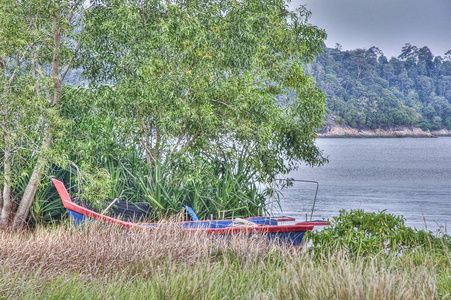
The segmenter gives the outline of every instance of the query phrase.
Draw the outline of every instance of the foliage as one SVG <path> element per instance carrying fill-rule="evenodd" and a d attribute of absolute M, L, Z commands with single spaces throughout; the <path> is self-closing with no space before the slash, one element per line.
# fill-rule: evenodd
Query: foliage
<path fill-rule="evenodd" d="M 426 232 L 422 230 L 418 231 L 404 225 L 404 217 L 385 213 L 384 211 L 378 213 L 372 212 L 365 213 L 363 210 L 351 210 L 348 212 L 342 209 L 338 216 L 333 218 L 331 222 L 331 226 L 320 231 L 308 233 L 309 240 L 314 246 L 310 249 L 318 255 L 327 253 L 336 249 L 344 250 L 348 255 L 359 257 L 359 256 L 374 255 L 386 253 L 402 253 L 408 250 L 418 250 L 433 251 L 445 254 L 451 250 L 451 237 L 448 235 L 437 236 L 431 232 Z"/>
<path fill-rule="evenodd" d="M 92 92 L 81 89 L 67 96 L 70 101 L 66 101 L 61 108 L 62 117 L 66 120 L 64 129 L 57 133 L 52 150 L 64 154 L 68 157 L 60 159 L 66 171 L 55 176 L 66 184 L 70 194 L 88 200 L 93 207 L 104 205 L 98 200 L 119 198 L 124 201 L 138 202 L 147 201 L 154 207 L 158 217 L 180 212 L 183 204 L 191 205 L 201 218 L 210 218 L 211 214 L 216 218 L 223 217 L 244 217 L 264 212 L 264 189 L 258 189 L 255 174 L 246 163 L 243 150 L 234 161 L 226 157 L 215 157 L 206 153 L 196 157 L 187 157 L 176 162 L 159 161 L 150 169 L 147 163 L 144 152 L 140 148 L 128 147 L 126 142 L 117 134 L 117 123 L 104 112 L 91 104 Z M 89 171 L 89 166 L 97 166 L 98 170 Z M 92 178 L 93 174 L 97 174 L 98 178 Z M 64 149 L 73 149 L 70 153 Z"/>
<path fill-rule="evenodd" d="M 353 127 L 364 127 L 377 128 L 400 125 L 409 126 L 419 126 L 423 129 L 435 130 L 443 128 L 451 129 L 451 60 L 447 55 L 434 57 L 428 47 L 419 48 L 410 44 L 406 44 L 398 58 L 393 57 L 389 59 L 383 55 L 382 51 L 376 47 L 346 51 L 342 51 L 340 47 L 334 48 L 324 48 L 322 53 L 308 68 L 309 74 L 314 76 L 321 88 L 326 92 L 327 98 L 326 106 L 329 114 L 338 116 Z"/>
<path fill-rule="evenodd" d="M 58 194 L 57 193 L 49 177 L 52 176 L 63 177 L 66 172 L 56 167 L 52 170 L 51 170 L 44 176 L 43 181 L 37 190 L 33 203 L 30 210 L 28 225 L 31 226 L 41 225 L 54 223 L 63 220 L 67 213 Z M 18 186 L 18 190 L 24 190 L 29 179 L 29 175 L 23 178 L 22 184 Z"/>
<path fill-rule="evenodd" d="M 212 215 L 215 218 L 230 218 L 254 216 L 265 212 L 265 190 L 259 188 L 253 172 L 247 167 L 245 159 L 241 157 L 237 159 L 237 165 L 233 162 L 212 157 L 203 162 L 209 165 L 209 170 L 205 173 L 205 177 L 199 180 L 195 180 L 187 185 L 188 191 L 187 196 L 183 201 L 194 208 L 198 212 L 200 217 L 207 219 Z"/>
<path fill-rule="evenodd" d="M 1 134 L 0 145 L 2 175 L 0 179 L 0 187 L 4 187 L 0 200 L 1 216 L 1 226 L 13 225 L 16 230 L 23 227 L 35 197 L 41 179 L 52 157 L 52 144 L 53 134 L 64 121 L 59 117 L 59 106 L 65 95 L 62 93 L 67 91 L 63 86 L 63 82 L 76 57 L 78 51 L 76 30 L 82 9 L 81 1 L 21 1 L 1 0 L 0 23 L 2 24 L 0 30 L 0 98 L 1 109 L 0 130 Z M 14 194 L 10 194 L 25 176 L 29 170 L 32 170 L 24 190 Z M 16 200 L 17 205 L 13 204 L 12 199 Z"/>
<path fill-rule="evenodd" d="M 303 70 L 303 64 L 313 59 L 313 54 L 319 51 L 326 33 L 307 23 L 310 13 L 303 8 L 292 13 L 284 1 L 169 1 L 113 1 L 92 2 L 93 7 L 84 19 L 86 32 L 82 49 L 84 76 L 90 83 L 95 99 L 94 104 L 116 123 L 115 134 L 131 148 L 136 148 L 145 153 L 150 170 L 160 163 L 172 167 L 207 156 L 225 157 L 229 160 L 237 160 L 236 150 L 247 149 L 246 164 L 252 167 L 258 180 L 263 181 L 290 170 L 301 160 L 311 165 L 322 164 L 324 160 L 314 143 L 315 131 L 322 122 L 324 95 Z M 281 106 L 277 96 L 289 93 L 293 96 Z"/>
<path fill-rule="evenodd" d="M 71 194 L 91 201 L 94 206 L 103 198 L 119 198 L 129 201 L 150 201 L 160 216 L 179 212 L 183 203 L 193 206 L 201 217 L 242 217 L 264 212 L 264 190 L 256 188 L 281 172 L 289 172 L 301 159 L 311 165 L 323 164 L 325 160 L 314 143 L 315 132 L 322 120 L 324 95 L 302 68 L 319 50 L 326 33 L 307 23 L 310 13 L 304 8 L 292 13 L 284 1 L 269 2 L 253 1 L 190 2 L 130 1 L 93 1 L 90 8 L 81 18 L 83 43 L 80 49 L 79 68 L 90 87 L 69 88 L 58 110 L 64 120 L 54 132 L 52 151 L 53 161 L 72 175 L 64 178 Z"/>
<path fill-rule="evenodd" d="M 203 217 L 210 215 L 245 216 L 263 209 L 263 192 L 256 188 L 257 183 L 268 183 L 276 174 L 291 171 L 301 161 L 313 166 L 326 162 L 315 143 L 316 129 L 321 126 L 325 99 L 322 92 L 310 77 L 305 74 L 304 67 L 320 50 L 326 33 L 309 23 L 310 12 L 303 7 L 291 12 L 286 1 L 117 1 L 35 1 L 19 2 L 1 0 L 0 54 L 1 88 L 0 151 L 2 172 L 0 186 L 5 192 L 0 196 L 1 224 L 21 228 L 32 206 L 35 221 L 46 219 L 46 211 L 56 203 L 49 199 L 49 185 L 40 183 L 53 175 L 63 177 L 71 193 L 96 202 L 102 198 L 125 197 L 131 201 L 148 200 L 156 206 L 162 215 L 178 211 L 182 202 L 195 206 Z M 66 84 L 80 73 L 86 80 L 75 80 L 79 86 Z M 62 172 L 52 174 L 53 167 Z M 73 66 L 80 67 L 71 73 Z"/>
<path fill-rule="evenodd" d="M 265 191 L 259 187 L 252 174 L 242 168 L 244 161 L 239 159 L 240 168 L 229 162 L 224 162 L 216 158 L 212 158 L 208 161 L 197 162 L 197 167 L 203 170 L 195 177 L 185 178 L 183 174 L 179 174 L 165 164 L 159 163 L 149 173 L 145 172 L 141 173 L 134 172 L 132 177 L 130 172 L 115 159 L 109 158 L 106 163 L 108 172 L 111 176 L 109 183 L 111 189 L 106 198 L 119 198 L 124 201 L 138 202 L 147 201 L 154 207 L 155 217 L 160 218 L 180 212 L 183 204 L 193 207 L 200 219 L 209 219 L 212 214 L 216 218 L 246 217 L 265 212 Z M 77 194 L 77 189 L 72 189 L 73 194 Z M 89 196 L 86 192 L 80 195 Z M 179 168 L 177 171 L 183 172 Z"/>

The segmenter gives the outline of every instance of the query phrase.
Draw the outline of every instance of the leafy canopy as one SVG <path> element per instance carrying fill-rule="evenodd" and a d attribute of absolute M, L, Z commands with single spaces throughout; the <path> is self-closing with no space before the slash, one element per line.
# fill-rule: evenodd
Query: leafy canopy
<path fill-rule="evenodd" d="M 84 20 L 84 39 L 81 51 L 84 74 L 95 91 L 95 102 L 117 121 L 117 134 L 130 146 L 144 149 L 150 168 L 162 161 L 179 164 L 183 161 L 193 163 L 193 157 L 201 157 L 206 154 L 229 158 L 245 151 L 248 166 L 257 171 L 261 179 L 268 179 L 281 172 L 286 172 L 295 167 L 298 161 L 302 160 L 311 165 L 322 164 L 324 160 L 314 142 L 316 136 L 315 130 L 321 125 L 325 98 L 313 80 L 304 73 L 303 65 L 314 58 L 325 38 L 325 32 L 308 23 L 310 12 L 303 7 L 294 12 L 289 10 L 286 1 L 231 1 L 126 1 L 113 0 L 95 2 Z"/>

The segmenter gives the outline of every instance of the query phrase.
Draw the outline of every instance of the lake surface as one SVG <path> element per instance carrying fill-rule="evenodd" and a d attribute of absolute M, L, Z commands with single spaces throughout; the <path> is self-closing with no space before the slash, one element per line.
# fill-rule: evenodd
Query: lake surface
<path fill-rule="evenodd" d="M 340 209 L 362 209 L 376 212 L 384 209 L 389 213 L 403 215 L 406 219 L 406 225 L 422 229 L 436 230 L 440 227 L 446 228 L 449 234 L 451 226 L 451 137 L 442 137 L 438 138 L 375 138 L 371 139 L 349 138 L 324 138 L 316 140 L 318 145 L 328 157 L 330 162 L 325 166 L 312 168 L 304 166 L 284 177 L 318 181 L 320 185 L 313 219 L 330 218 L 338 215 Z M 295 217 L 299 220 L 305 219 L 307 212 L 309 218 L 316 188 L 316 184 L 302 183 L 296 183 L 284 191 L 281 200 L 282 213 Z"/>

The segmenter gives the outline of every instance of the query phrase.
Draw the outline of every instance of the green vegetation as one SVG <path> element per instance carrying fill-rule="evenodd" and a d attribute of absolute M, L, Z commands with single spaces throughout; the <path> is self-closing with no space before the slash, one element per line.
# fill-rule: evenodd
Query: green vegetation
<path fill-rule="evenodd" d="M 290 247 L 268 242 L 265 236 L 236 236 L 231 239 L 215 238 L 200 234 L 187 235 L 179 230 L 168 227 L 150 232 L 124 232 L 115 228 L 94 226 L 83 229 L 62 225 L 55 227 L 39 227 L 27 233 L 0 232 L 0 295 L 9 299 L 59 299 L 72 297 L 79 299 L 121 299 L 126 298 L 167 299 L 221 299 L 225 298 L 272 299 L 451 299 L 451 262 L 449 254 L 451 243 L 449 236 L 437 236 L 423 231 L 408 233 L 396 241 L 402 248 L 396 248 L 389 240 L 400 236 L 404 231 L 402 218 L 382 213 L 365 213 L 360 211 L 342 212 L 333 222 L 331 227 L 311 235 L 312 247 Z M 354 247 L 356 244 L 369 245 L 368 239 L 373 239 L 375 246 L 371 248 Z M 379 235 L 383 235 L 386 242 L 380 243 Z"/>
<path fill-rule="evenodd" d="M 309 239 L 312 244 L 311 250 L 317 254 L 325 254 L 332 249 L 339 249 L 352 256 L 364 256 L 387 253 L 400 254 L 411 251 L 422 251 L 419 249 L 432 248 L 436 252 L 449 257 L 449 249 L 451 245 L 451 237 L 440 231 L 435 234 L 431 232 L 426 232 L 422 230 L 418 231 L 404 225 L 405 219 L 401 216 L 397 216 L 383 212 L 375 213 L 366 213 L 362 210 L 350 210 L 349 212 L 342 210 L 339 215 L 331 220 L 331 226 L 321 231 L 309 233 Z"/>
<path fill-rule="evenodd" d="M 75 228 L 62 221 L 58 226 L 52 222 L 63 214 L 60 200 L 50 182 L 51 177 L 63 180 L 71 193 L 100 206 L 100 198 L 150 202 L 160 218 L 170 215 L 177 220 L 182 203 L 191 204 L 201 217 L 245 217 L 265 210 L 265 195 L 274 191 L 263 188 L 278 174 L 290 172 L 301 162 L 314 166 L 327 162 L 315 144 L 316 130 L 322 125 L 325 95 L 304 69 L 309 68 L 330 97 L 328 108 L 338 122 L 371 127 L 418 123 L 425 128 L 449 127 L 449 58 L 433 58 L 427 48 L 405 47 L 400 58 L 387 61 L 375 48 L 345 52 L 329 49 L 312 64 L 325 39 L 325 32 L 309 23 L 310 12 L 303 7 L 293 12 L 283 0 L 163 1 L 70 1 L 36 0 L 24 1 L 0 0 L 0 227 L 0 297 L 10 299 L 84 299 L 135 298 L 158 299 L 274 298 L 321 299 L 333 298 L 364 299 L 416 299 L 451 298 L 450 236 L 411 230 L 404 226 L 403 219 L 382 213 L 342 212 L 330 228 L 309 235 L 311 247 L 290 247 L 270 242 L 263 236 L 237 236 L 227 239 L 183 232 L 174 225 L 146 232 L 96 226 Z M 330 68 L 323 64 L 324 59 L 334 62 Z M 30 225 L 30 230 L 17 232 L 26 224 Z M 339 63 L 348 64 L 351 69 L 342 68 Z"/>
<path fill-rule="evenodd" d="M 64 181 L 73 196 L 77 195 L 99 205 L 99 199 L 120 197 L 130 201 L 149 201 L 160 216 L 179 212 L 182 202 L 193 205 L 200 215 L 248 216 L 264 209 L 265 190 L 256 188 L 269 183 L 278 174 L 290 172 L 301 162 L 314 166 L 323 164 L 326 160 L 315 144 L 316 130 L 322 125 L 325 97 L 312 78 L 305 74 L 304 67 L 320 50 L 326 34 L 308 22 L 311 13 L 303 7 L 291 12 L 286 1 L 235 0 L 217 1 L 118 1 L 74 1 L 32 0 L 25 3 L 9 0 L 0 0 L 0 50 L 0 194 L 1 226 L 21 229 L 26 223 L 31 208 L 34 222 L 45 222 L 52 217 L 49 211 L 58 206 L 48 182 L 52 176 Z M 75 85 L 72 80 L 81 75 L 83 84 Z M 279 95 L 285 95 L 282 105 Z"/>
<path fill-rule="evenodd" d="M 337 44 L 336 49 L 325 48 L 322 55 L 318 56 L 315 62 L 311 63 L 308 68 L 309 74 L 314 76 L 321 88 L 327 95 L 326 107 L 329 115 L 334 115 L 337 123 L 347 122 L 351 127 L 364 128 L 379 128 L 402 125 L 407 126 L 418 126 L 425 130 L 437 130 L 443 128 L 451 129 L 451 49 L 443 56 L 433 56 L 428 47 L 419 48 L 410 44 L 406 44 L 398 58 L 393 57 L 389 59 L 383 55 L 382 51 L 376 47 L 346 51 L 341 51 L 341 46 Z"/>

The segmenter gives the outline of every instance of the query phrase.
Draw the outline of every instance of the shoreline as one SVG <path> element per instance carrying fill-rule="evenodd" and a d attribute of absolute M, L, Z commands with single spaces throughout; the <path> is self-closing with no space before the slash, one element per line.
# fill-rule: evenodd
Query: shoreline
<path fill-rule="evenodd" d="M 352 128 L 347 125 L 340 125 L 336 124 L 332 126 L 326 126 L 317 133 L 317 138 L 405 138 L 423 138 L 446 137 L 451 136 L 451 130 L 445 129 L 434 131 L 424 131 L 417 127 L 399 126 L 387 128 L 369 129 L 362 129 Z"/>

